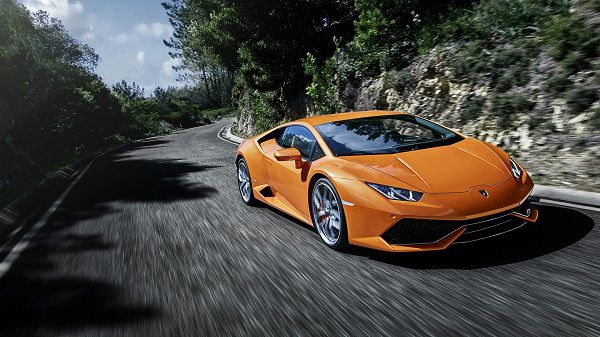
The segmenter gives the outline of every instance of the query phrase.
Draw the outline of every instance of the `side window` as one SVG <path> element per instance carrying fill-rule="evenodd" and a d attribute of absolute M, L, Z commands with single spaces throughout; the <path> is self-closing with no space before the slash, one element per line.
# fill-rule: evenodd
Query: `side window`
<path fill-rule="evenodd" d="M 293 139 L 293 135 L 290 131 L 291 127 L 287 127 L 279 137 L 276 142 L 282 147 L 287 148 L 293 147 L 291 146 Z"/>
<path fill-rule="evenodd" d="M 315 138 L 311 132 L 307 128 L 300 126 L 288 126 L 286 129 L 278 140 L 279 146 L 298 149 L 305 161 L 313 161 L 324 156 L 323 152 L 317 143 Z"/>

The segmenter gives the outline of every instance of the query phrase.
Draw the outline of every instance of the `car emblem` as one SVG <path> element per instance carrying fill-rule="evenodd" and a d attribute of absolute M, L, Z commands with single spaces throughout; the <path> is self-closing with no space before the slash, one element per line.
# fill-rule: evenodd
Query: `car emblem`
<path fill-rule="evenodd" d="M 488 196 L 489 198 L 489 193 L 485 190 L 480 190 L 479 192 L 482 196 L 487 198 Z"/>

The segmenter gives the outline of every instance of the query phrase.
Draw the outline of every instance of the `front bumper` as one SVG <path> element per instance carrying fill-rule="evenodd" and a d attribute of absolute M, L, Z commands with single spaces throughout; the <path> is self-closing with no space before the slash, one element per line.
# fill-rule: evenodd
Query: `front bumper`
<path fill-rule="evenodd" d="M 527 201 L 515 209 L 495 214 L 485 217 L 461 221 L 429 220 L 404 218 L 396 223 L 381 236 L 390 245 L 412 246 L 423 245 L 435 245 L 453 234 L 460 232 L 456 239 L 452 241 L 452 244 L 475 242 L 484 239 L 504 234 L 517 229 L 529 222 L 535 222 L 537 219 L 537 210 Z"/>
<path fill-rule="evenodd" d="M 350 244 L 391 252 L 413 252 L 445 249 L 452 244 L 472 242 L 500 235 L 537 221 L 538 210 L 526 200 L 534 186 L 529 177 L 523 184 L 517 183 L 511 177 L 493 186 L 477 186 L 464 193 L 426 194 L 421 201 L 414 203 L 388 200 L 368 187 L 362 190 L 360 184 L 367 185 L 359 181 L 344 181 L 335 183 L 342 186 L 340 195 L 343 200 L 354 200 L 351 206 L 344 206 L 348 227 L 348 236 Z M 345 186 L 353 192 L 360 188 L 360 193 L 344 195 Z M 479 192 L 485 188 L 490 197 L 485 197 Z"/>

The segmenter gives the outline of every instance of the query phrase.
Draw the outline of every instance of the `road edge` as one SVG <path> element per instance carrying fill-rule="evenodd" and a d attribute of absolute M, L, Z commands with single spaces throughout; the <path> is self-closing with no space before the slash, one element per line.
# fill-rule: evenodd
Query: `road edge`
<path fill-rule="evenodd" d="M 115 147 L 87 158 L 91 158 L 85 167 L 73 173 L 68 181 L 68 186 L 61 193 L 57 199 L 53 201 L 51 205 L 32 226 L 23 226 L 14 232 L 15 236 L 9 238 L 6 243 L 2 246 L 3 255 L 0 261 L 0 280 L 10 271 L 15 261 L 19 258 L 22 252 L 26 250 L 32 240 L 36 235 L 46 224 L 62 204 L 72 190 L 95 162 L 100 157 L 116 149 Z M 9 251 L 5 254 L 4 250 L 12 245 Z M 15 235 L 23 233 L 23 235 Z"/>
<path fill-rule="evenodd" d="M 221 128 L 218 133 L 218 138 L 226 142 L 231 143 L 235 145 L 238 145 L 242 143 L 245 139 L 232 134 L 231 129 L 233 123 L 230 123 Z"/>
<path fill-rule="evenodd" d="M 600 193 L 576 190 L 555 186 L 539 185 L 535 185 L 534 189 L 530 197 L 532 201 L 579 208 L 600 212 Z M 232 124 L 228 124 L 219 131 L 218 136 L 221 140 L 238 145 L 245 140 L 240 137 L 236 136 L 231 133 L 231 128 Z"/>
<path fill-rule="evenodd" d="M 129 143 L 114 146 L 103 150 L 82 158 L 64 167 L 50 176 L 43 179 L 36 185 L 4 207 L 0 209 L 0 261 L 3 262 L 14 248 L 15 244 L 21 240 L 44 216 L 60 198 L 65 191 L 70 190 L 70 186 L 98 158 L 108 153 L 129 145 Z"/>
<path fill-rule="evenodd" d="M 531 198 L 532 200 L 550 204 L 554 204 L 562 206 L 574 207 L 593 211 L 600 212 L 600 193 L 576 190 L 555 186 L 539 185 L 535 185 Z"/>

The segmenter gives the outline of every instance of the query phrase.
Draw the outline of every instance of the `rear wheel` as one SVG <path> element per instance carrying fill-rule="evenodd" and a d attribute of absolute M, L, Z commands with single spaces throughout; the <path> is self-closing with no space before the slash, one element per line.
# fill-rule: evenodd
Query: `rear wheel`
<path fill-rule="evenodd" d="M 329 179 L 325 178 L 321 178 L 314 183 L 310 197 L 312 221 L 324 243 L 328 246 L 336 250 L 342 250 L 348 246 L 347 230 L 344 212 L 341 200 L 335 188 Z"/>
<path fill-rule="evenodd" d="M 252 183 L 249 172 L 247 162 L 242 158 L 237 161 L 237 171 L 238 185 L 241 196 L 244 202 L 249 205 L 252 205 L 256 203 L 256 200 L 253 195 L 252 188 Z"/>

